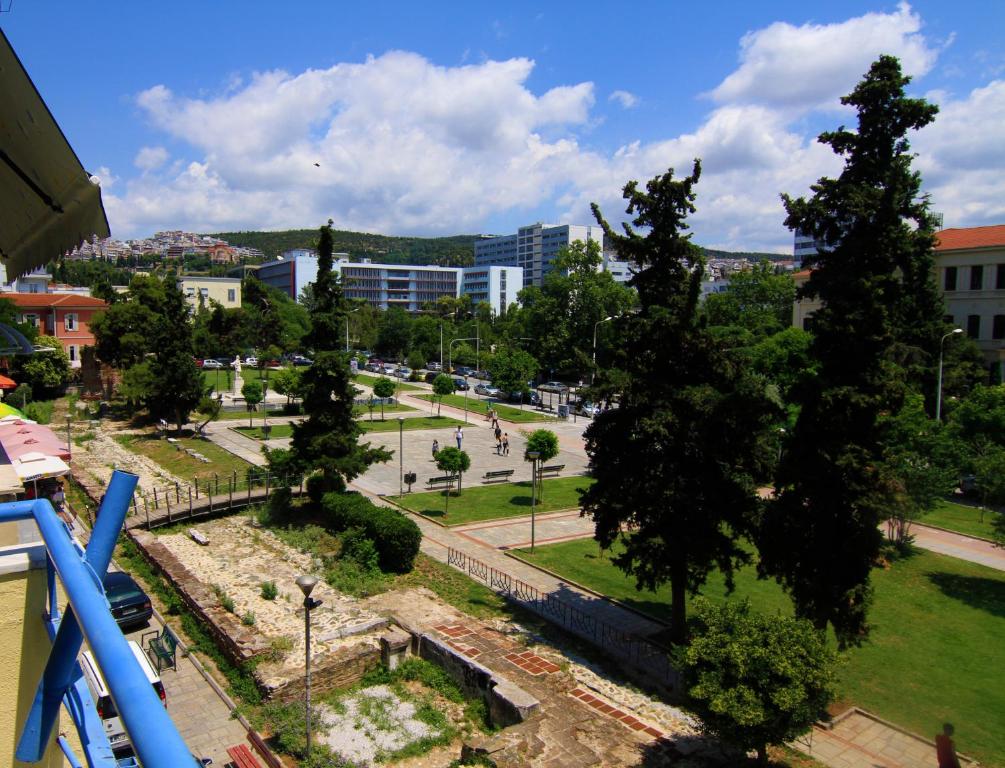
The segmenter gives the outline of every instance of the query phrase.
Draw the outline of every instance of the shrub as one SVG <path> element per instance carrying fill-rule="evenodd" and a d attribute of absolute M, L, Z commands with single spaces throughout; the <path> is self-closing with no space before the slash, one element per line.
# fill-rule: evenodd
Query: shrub
<path fill-rule="evenodd" d="M 316 474 L 307 478 L 306 483 L 306 491 L 309 498 L 314 504 L 319 504 L 324 494 L 324 479 L 322 475 Z"/>
<path fill-rule="evenodd" d="M 361 528 L 350 528 L 342 534 L 340 557 L 354 562 L 365 570 L 376 570 L 379 565 L 379 556 L 373 541 L 367 537 L 365 531 Z"/>
<path fill-rule="evenodd" d="M 231 613 L 235 613 L 235 603 L 219 585 L 213 585 L 212 588 L 222 607 L 227 611 Z"/>
<path fill-rule="evenodd" d="M 256 617 L 254 613 L 248 610 L 241 618 L 242 622 L 245 626 L 254 626 L 256 623 Z"/>
<path fill-rule="evenodd" d="M 54 405 L 53 401 L 35 401 L 27 404 L 23 411 L 25 416 L 41 424 L 50 424 Z"/>
<path fill-rule="evenodd" d="M 6 397 L 6 401 L 13 406 L 19 408 L 24 408 L 33 401 L 32 393 L 32 389 L 30 385 L 26 383 L 22 383 L 17 386 L 13 392 Z"/>
<path fill-rule="evenodd" d="M 278 589 L 274 581 L 261 582 L 260 589 L 261 587 L 261 595 L 263 599 L 271 601 L 275 600 L 278 595 Z"/>
<path fill-rule="evenodd" d="M 412 569 L 421 541 L 421 533 L 414 521 L 391 509 L 376 506 L 359 494 L 330 493 L 325 495 L 322 503 L 323 509 L 330 524 L 337 532 L 359 527 L 374 544 L 377 550 L 380 568 L 386 572 L 407 573 Z"/>

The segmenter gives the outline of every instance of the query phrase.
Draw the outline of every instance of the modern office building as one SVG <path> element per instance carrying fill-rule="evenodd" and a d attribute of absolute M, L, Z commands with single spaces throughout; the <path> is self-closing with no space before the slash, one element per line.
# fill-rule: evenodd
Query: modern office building
<path fill-rule="evenodd" d="M 497 314 L 504 313 L 523 286 L 523 270 L 517 267 L 490 266 L 461 268 L 453 267 L 377 264 L 368 261 L 354 262 L 342 257 L 333 263 L 333 271 L 340 275 L 343 292 L 347 299 L 362 300 L 380 309 L 399 307 L 409 312 L 419 312 L 425 305 L 444 297 L 456 298 L 469 294 L 475 304 L 486 300 Z M 304 287 L 317 278 L 317 259 L 314 255 L 301 254 L 261 265 L 257 273 L 258 278 L 267 284 L 282 290 L 295 299 L 299 297 Z"/>
<path fill-rule="evenodd" d="M 475 266 L 515 266 L 523 269 L 524 286 L 542 285 L 544 276 L 552 270 L 554 261 L 561 249 L 578 240 L 585 243 L 592 240 L 603 246 L 603 231 L 598 225 L 554 225 L 538 223 L 519 228 L 515 235 L 485 237 L 474 243 Z"/>
<path fill-rule="evenodd" d="M 198 309 L 200 296 L 205 307 L 210 309 L 210 301 L 214 301 L 226 308 L 239 308 L 241 304 L 241 282 L 240 278 L 188 276 L 182 276 L 177 279 L 177 284 L 193 310 Z"/>

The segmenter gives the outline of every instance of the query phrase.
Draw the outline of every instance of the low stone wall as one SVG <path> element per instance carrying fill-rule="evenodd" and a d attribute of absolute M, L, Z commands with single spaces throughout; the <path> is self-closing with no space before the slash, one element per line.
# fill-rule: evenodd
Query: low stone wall
<path fill-rule="evenodd" d="M 459 653 L 436 637 L 420 632 L 416 637 L 417 655 L 441 667 L 458 683 L 468 696 L 483 698 L 487 704 L 492 723 L 497 726 L 504 727 L 524 721 L 540 708 L 538 700 L 506 678 L 501 677 L 483 665 Z"/>
<path fill-rule="evenodd" d="M 363 643 L 359 643 L 319 658 L 316 665 L 312 658 L 311 681 L 312 694 L 318 695 L 346 688 L 358 682 L 370 670 L 381 665 L 381 655 L 379 647 Z M 276 685 L 270 685 L 259 680 L 259 685 L 266 699 L 285 702 L 302 701 L 305 695 L 305 676 L 299 676 Z"/>
<path fill-rule="evenodd" d="M 233 664 L 242 665 L 270 651 L 270 643 L 258 632 L 242 624 L 240 619 L 222 608 L 215 593 L 190 573 L 180 561 L 150 533 L 137 529 L 132 529 L 126 532 L 147 560 L 175 587 L 188 607 L 205 625 L 217 646 Z"/>

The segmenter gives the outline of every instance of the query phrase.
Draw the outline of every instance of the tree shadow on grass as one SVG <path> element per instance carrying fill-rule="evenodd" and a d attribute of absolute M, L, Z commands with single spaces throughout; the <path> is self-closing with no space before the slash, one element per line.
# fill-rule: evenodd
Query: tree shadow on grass
<path fill-rule="evenodd" d="M 927 573 L 928 579 L 946 596 L 965 603 L 972 607 L 998 617 L 1005 617 L 1005 581 L 981 577 L 964 576 L 942 572 Z"/>
<path fill-rule="evenodd" d="M 418 510 L 418 514 L 426 517 L 435 518 L 441 518 L 445 516 L 445 511 L 442 509 L 433 509 L 430 508 L 426 509 Z"/>

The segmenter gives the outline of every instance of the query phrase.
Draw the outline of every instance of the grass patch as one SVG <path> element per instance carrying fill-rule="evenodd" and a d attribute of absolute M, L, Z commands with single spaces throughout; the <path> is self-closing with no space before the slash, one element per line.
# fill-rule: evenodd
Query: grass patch
<path fill-rule="evenodd" d="M 983 511 L 977 507 L 942 500 L 935 509 L 921 517 L 918 522 L 950 530 L 963 534 L 991 540 L 994 534 L 993 523 L 997 515 L 1002 514 L 986 507 Z"/>
<path fill-rule="evenodd" d="M 383 408 L 384 413 L 399 413 L 416 412 L 416 410 L 410 406 L 399 403 L 385 404 Z M 354 415 L 358 417 L 366 416 L 368 420 L 370 416 L 370 408 L 366 405 L 355 405 L 353 411 Z M 375 405 L 373 412 L 374 421 L 380 419 L 381 409 L 380 405 Z"/>
<path fill-rule="evenodd" d="M 870 616 L 873 629 L 869 643 L 842 654 L 838 696 L 922 735 L 932 736 L 944 721 L 957 725 L 957 748 L 989 765 L 1000 764 L 1005 751 L 1005 730 L 995 726 L 994 712 L 1005 712 L 1005 667 L 1001 663 L 1002 638 L 1005 634 L 1005 573 L 931 552 L 920 551 L 887 569 L 873 572 L 876 597 Z M 607 555 L 601 557 L 596 542 L 583 540 L 538 547 L 534 555 L 522 549 L 518 556 L 664 619 L 669 613 L 669 588 L 652 593 L 636 591 L 634 580 L 618 572 Z M 758 610 L 791 613 L 791 603 L 773 581 L 758 581 L 752 566 L 737 573 L 735 594 L 727 599 L 721 577 L 715 572 L 701 592 L 714 601 L 748 598 Z"/>
<path fill-rule="evenodd" d="M 453 428 L 465 422 L 450 417 L 422 416 L 418 417 L 405 418 L 402 427 L 404 431 L 424 429 L 447 428 Z M 360 420 L 359 423 L 365 432 L 377 432 L 398 431 L 397 419 L 384 421 L 366 421 Z"/>
<path fill-rule="evenodd" d="M 468 395 L 466 409 L 473 413 L 485 415 L 490 407 L 495 409 L 500 419 L 507 421 L 521 423 L 543 421 L 553 421 L 553 417 L 531 410 L 522 410 L 509 406 L 500 404 L 494 401 L 478 399 L 476 395 Z M 465 399 L 463 395 L 444 395 L 443 404 L 463 409 L 465 405 Z M 431 400 L 434 396 L 430 394 L 415 395 L 418 399 Z"/>
<path fill-rule="evenodd" d="M 266 412 L 261 411 L 257 411 L 249 413 L 247 410 L 235 410 L 221 411 L 217 421 L 247 420 L 251 416 L 255 418 L 267 417 L 271 419 L 280 419 L 289 415 L 285 413 L 280 409 L 271 409 Z M 198 420 L 201 424 L 202 419 Z"/>
<path fill-rule="evenodd" d="M 380 377 L 368 374 L 360 373 L 353 377 L 354 381 L 372 388 L 374 384 Z M 427 391 L 422 387 L 395 379 L 386 376 L 396 383 L 398 391 Z"/>
<path fill-rule="evenodd" d="M 417 556 L 411 573 L 396 576 L 391 584 L 392 588 L 426 587 L 432 591 L 443 601 L 465 613 L 477 618 L 511 618 L 513 615 L 510 604 L 502 597 L 483 585 L 470 578 L 465 574 L 420 552 Z"/>
<path fill-rule="evenodd" d="M 401 505 L 417 513 L 437 520 L 448 525 L 457 525 L 486 520 L 529 515 L 531 510 L 531 490 L 529 481 L 522 482 L 475 486 L 463 489 L 460 496 L 452 495 L 449 501 L 449 513 L 444 515 L 445 491 L 436 491 L 413 494 L 394 498 Z M 592 478 L 580 476 L 544 480 L 543 496 L 537 500 L 536 512 L 541 513 L 579 507 L 578 489 L 585 488 L 592 484 Z M 477 473 L 470 473 L 464 480 L 477 482 Z"/>
<path fill-rule="evenodd" d="M 214 477 L 214 475 L 227 476 L 237 471 L 239 478 L 243 478 L 251 464 L 209 441 L 190 437 L 180 437 L 177 443 L 169 443 L 153 434 L 126 435 L 120 434 L 113 438 L 128 450 L 147 456 L 154 461 L 169 473 L 188 480 L 195 478 L 205 479 Z M 185 452 L 185 447 L 200 453 L 210 460 L 208 464 L 198 460 Z"/>

